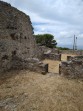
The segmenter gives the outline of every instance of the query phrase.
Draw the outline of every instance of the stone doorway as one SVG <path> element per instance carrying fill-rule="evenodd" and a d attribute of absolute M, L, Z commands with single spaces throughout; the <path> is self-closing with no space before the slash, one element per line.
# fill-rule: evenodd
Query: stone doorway
<path fill-rule="evenodd" d="M 43 63 L 47 63 L 48 65 L 48 72 L 55 73 L 59 73 L 59 67 L 60 61 L 51 60 L 47 59 L 46 58 L 43 62 Z"/>
<path fill-rule="evenodd" d="M 43 60 L 43 63 L 47 63 L 48 65 L 48 72 L 55 73 L 59 73 L 59 65 L 61 62 L 62 61 L 67 61 L 67 56 L 74 56 L 76 55 L 66 54 L 62 54 L 61 57 L 61 61 L 52 60 L 48 59 Z"/>

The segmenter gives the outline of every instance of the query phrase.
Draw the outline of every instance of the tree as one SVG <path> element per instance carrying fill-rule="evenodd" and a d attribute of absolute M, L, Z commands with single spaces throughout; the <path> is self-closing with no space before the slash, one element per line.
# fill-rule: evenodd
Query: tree
<path fill-rule="evenodd" d="M 47 47 L 52 48 L 56 47 L 57 43 L 55 39 L 54 41 L 54 36 L 50 34 L 37 34 L 39 35 L 34 35 L 37 43 L 41 45 L 42 46 L 43 45 Z"/>
<path fill-rule="evenodd" d="M 63 47 L 57 47 L 57 49 L 62 50 L 71 50 L 69 48 Z"/>

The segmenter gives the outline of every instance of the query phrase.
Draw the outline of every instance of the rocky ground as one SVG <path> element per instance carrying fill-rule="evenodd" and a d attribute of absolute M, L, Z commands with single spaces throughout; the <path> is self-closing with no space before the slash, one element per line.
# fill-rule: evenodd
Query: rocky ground
<path fill-rule="evenodd" d="M 49 72 L 52 72 L 45 75 L 44 75 L 37 73 L 24 70 L 18 71 L 12 71 L 5 73 L 7 74 L 0 75 L 0 111 L 83 111 L 83 81 L 81 80 L 69 79 L 62 77 L 57 74 L 58 72 L 58 67 L 60 62 L 58 61 L 45 60 L 44 62 L 47 63 L 49 63 Z M 66 60 L 66 55 L 62 55 L 62 60 Z"/>

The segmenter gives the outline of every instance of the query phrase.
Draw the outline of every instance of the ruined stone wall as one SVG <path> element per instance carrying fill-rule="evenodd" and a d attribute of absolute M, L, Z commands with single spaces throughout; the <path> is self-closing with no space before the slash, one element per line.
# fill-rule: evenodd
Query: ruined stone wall
<path fill-rule="evenodd" d="M 12 60 L 12 64 L 11 67 L 12 65 L 11 69 L 20 69 L 18 70 L 22 69 L 20 70 L 25 69 L 27 69 L 33 71 L 40 72 L 38 73 L 46 74 L 48 71 L 48 64 L 43 64 L 43 63 L 38 60 L 40 59 L 34 58 L 29 58 L 25 59 L 19 58 L 16 56 L 14 56 Z"/>
<path fill-rule="evenodd" d="M 44 54 L 44 58 L 47 59 L 56 60 L 61 61 L 61 54 L 51 53 L 49 54 Z"/>
<path fill-rule="evenodd" d="M 36 68 L 32 67 L 32 69 L 31 68 L 31 66 L 30 62 L 32 62 L 35 60 L 33 59 L 39 57 L 37 55 L 37 48 L 36 44 L 35 39 L 33 36 L 33 30 L 29 16 L 25 14 L 17 9 L 13 7 L 9 4 L 5 2 L 0 1 L 0 72 L 13 68 L 18 68 L 19 70 L 19 66 L 24 68 L 24 67 L 32 70 L 33 69 L 37 71 L 37 67 L 39 71 L 38 64 L 39 66 L 40 60 L 39 63 L 36 60 L 35 63 L 32 65 L 36 67 Z M 30 60 L 28 65 L 28 63 L 27 58 L 33 58 L 31 59 Z M 13 58 L 17 57 L 18 59 L 18 60 Z M 46 68 L 42 66 L 41 71 L 43 67 L 44 68 Z"/>
<path fill-rule="evenodd" d="M 60 62 L 61 58 L 61 54 L 60 54 L 58 49 L 54 48 L 50 48 L 43 46 L 39 46 L 37 47 L 38 55 L 37 54 L 38 58 L 43 59 L 48 59 L 55 60 L 59 60 Z"/>
<path fill-rule="evenodd" d="M 71 57 L 73 56 L 67 56 L 67 61 L 78 60 L 79 60 L 83 61 L 83 56 L 77 56 Z"/>
<path fill-rule="evenodd" d="M 16 8 L 12 7 L 11 6 L 11 5 L 4 2 L 0 2 L 0 40 L 2 39 L 6 39 L 16 41 L 23 44 L 26 50 L 22 53 L 28 53 L 27 57 L 28 56 L 31 57 L 32 55 L 32 57 L 36 54 L 35 52 L 35 48 L 36 46 L 35 41 L 33 37 L 33 30 L 29 16 L 26 15 L 20 11 L 19 12 Z"/>
<path fill-rule="evenodd" d="M 76 51 L 70 50 L 61 50 L 59 51 L 63 54 L 68 54 L 79 55 L 77 56 L 82 55 L 83 55 L 83 51 L 81 50 L 74 50 Z"/>
<path fill-rule="evenodd" d="M 79 77 L 83 78 L 83 56 L 70 57 L 69 55 L 68 60 L 69 61 L 61 62 L 61 63 L 59 67 L 59 74 L 67 77 L 76 78 L 81 78 Z"/>

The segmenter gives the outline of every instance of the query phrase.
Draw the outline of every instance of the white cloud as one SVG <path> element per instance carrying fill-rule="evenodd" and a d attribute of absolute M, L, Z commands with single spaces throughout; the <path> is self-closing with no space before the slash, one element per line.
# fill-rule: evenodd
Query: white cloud
<path fill-rule="evenodd" d="M 23 11 L 27 14 L 30 15 L 31 20 L 33 24 L 35 31 L 36 34 L 41 33 L 50 33 L 54 35 L 58 42 L 58 44 L 63 44 L 61 45 L 68 44 L 72 44 L 74 34 L 76 34 L 77 37 L 78 35 L 78 44 L 81 45 L 82 45 L 83 33 L 83 21 L 82 23 L 83 15 L 83 1 L 81 0 L 47 0 L 49 1 L 45 0 L 2 0 L 10 3 L 14 6 Z"/>
<path fill-rule="evenodd" d="M 78 37 L 83 39 L 83 33 L 81 34 L 79 34 Z"/>

